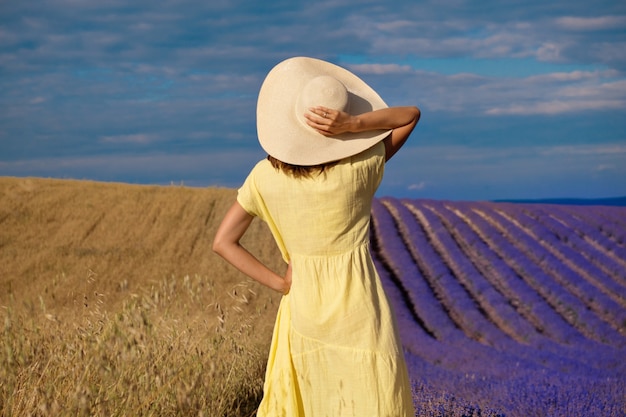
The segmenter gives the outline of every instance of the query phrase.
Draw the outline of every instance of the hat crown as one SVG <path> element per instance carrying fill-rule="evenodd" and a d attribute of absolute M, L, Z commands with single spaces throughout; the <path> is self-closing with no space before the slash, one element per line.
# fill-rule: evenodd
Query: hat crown
<path fill-rule="evenodd" d="M 323 75 L 312 78 L 304 87 L 299 94 L 296 107 L 297 117 L 306 127 L 306 120 L 303 115 L 312 107 L 322 106 L 333 109 L 349 112 L 349 94 L 345 85 L 334 77 L 326 75 Z"/>
<path fill-rule="evenodd" d="M 347 89 L 343 83 L 331 76 L 326 75 L 322 75 L 313 78 L 305 85 L 300 94 L 299 100 L 301 108 L 307 109 L 316 106 L 323 106 L 332 109 L 347 111 L 349 102 Z"/>

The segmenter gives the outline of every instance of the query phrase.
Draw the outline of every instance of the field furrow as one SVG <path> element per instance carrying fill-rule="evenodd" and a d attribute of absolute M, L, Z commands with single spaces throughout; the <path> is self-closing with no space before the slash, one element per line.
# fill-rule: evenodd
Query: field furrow
<path fill-rule="evenodd" d="M 591 208 L 590 209 L 597 213 L 604 221 L 608 221 L 613 227 L 622 232 L 626 231 L 626 218 L 623 207 L 599 207 Z"/>
<path fill-rule="evenodd" d="M 550 297 L 550 292 L 557 294 L 562 288 L 550 284 L 551 279 L 521 250 L 512 243 L 517 241 L 517 236 L 509 230 L 502 232 L 477 213 L 482 210 L 493 215 L 493 210 L 488 206 L 479 207 L 474 203 L 453 203 L 451 208 L 459 215 L 463 214 L 475 230 L 485 238 L 486 242 L 500 258 L 489 259 L 497 267 L 500 262 L 506 262 L 505 270 L 511 270 L 515 273 L 508 278 L 518 278 L 510 281 L 519 293 L 534 296 L 529 306 L 536 315 L 540 317 L 545 326 L 543 334 L 554 341 L 536 339 L 536 346 L 541 346 L 540 350 L 557 355 L 558 359 L 550 358 L 549 363 L 559 362 L 566 359 L 584 364 L 593 368 L 603 368 L 607 365 L 597 356 L 587 355 L 588 350 L 598 350 L 610 349 L 607 345 L 598 343 L 608 343 L 612 346 L 624 346 L 625 339 L 595 317 L 590 317 L 598 327 L 592 334 L 575 329 L 575 317 L 567 303 L 568 299 Z M 581 303 L 577 306 L 584 315 L 590 316 Z M 549 288 L 547 292 L 540 287 L 538 292 L 533 289 L 539 285 L 545 285 Z M 616 315 L 623 315 L 624 311 L 618 308 Z M 568 323 L 570 316 L 572 323 Z"/>
<path fill-rule="evenodd" d="M 445 339 L 450 338 L 456 326 L 450 319 L 424 278 L 418 266 L 414 261 L 399 233 L 395 221 L 387 209 L 380 201 L 376 200 L 373 204 L 372 211 L 372 219 L 376 242 L 376 248 L 381 262 L 393 277 L 394 282 L 403 295 L 403 299 L 407 302 L 415 323 L 427 334 L 438 339 Z"/>
<path fill-rule="evenodd" d="M 609 280 L 622 281 L 619 277 L 623 276 L 624 267 L 616 262 L 601 249 L 592 243 L 591 239 L 585 239 L 580 236 L 572 224 L 567 223 L 563 218 L 559 218 L 556 213 L 546 213 L 546 211 L 540 208 L 535 208 L 532 210 L 526 210 L 526 214 L 535 219 L 556 236 L 569 247 L 574 251 L 580 254 L 585 258 L 586 262 L 591 264 Z M 622 292 L 626 295 L 626 288 L 622 288 Z"/>
<path fill-rule="evenodd" d="M 600 208 L 593 206 L 560 206 L 559 209 L 580 218 L 591 227 L 596 228 L 605 236 L 622 248 L 626 249 L 626 226 L 622 225 L 617 219 L 624 216 L 624 213 L 613 216 L 609 214 L 609 207 L 604 207 Z"/>
<path fill-rule="evenodd" d="M 611 298 L 624 308 L 626 308 L 626 296 L 623 292 L 620 286 L 613 281 L 606 278 L 605 274 L 586 259 L 582 254 L 573 249 L 564 242 L 556 235 L 545 227 L 542 223 L 530 216 L 518 207 L 512 205 L 504 211 L 501 207 L 498 212 L 503 216 L 515 223 L 527 233 L 547 251 L 557 258 L 561 264 L 566 266 L 577 273 L 581 277 L 592 285 L 596 287 L 606 295 Z"/>
<path fill-rule="evenodd" d="M 585 339 L 571 333 L 569 325 L 582 334 L 585 338 L 603 343 L 623 343 L 615 318 L 606 308 L 607 305 L 617 305 L 584 280 L 576 277 L 575 272 L 563 267 L 559 260 L 546 253 L 544 248 L 514 225 L 498 222 L 496 212 L 483 207 L 474 209 L 474 213 L 469 215 L 472 221 L 479 224 L 484 221 L 506 234 L 492 234 L 491 245 L 506 260 L 507 264 L 535 290 L 563 320 L 549 320 L 550 330 L 549 335 L 557 340 L 561 340 L 569 344 L 578 343 L 586 343 Z M 582 290 L 580 286 L 605 299 L 603 304 L 596 303 L 590 308 L 593 299 L 585 299 L 589 295 Z M 523 253 L 523 257 L 510 256 L 516 249 Z M 566 340 L 559 339 L 567 334 Z M 551 317 L 544 312 L 543 317 Z M 621 308 L 612 311 L 620 312 Z"/>
<path fill-rule="evenodd" d="M 578 214 L 573 214 L 569 211 L 557 206 L 550 208 L 554 214 L 563 219 L 566 224 L 570 226 L 579 237 L 595 247 L 599 251 L 603 252 L 605 256 L 610 257 L 612 261 L 620 265 L 621 269 L 619 274 L 622 279 L 626 279 L 626 248 L 618 244 L 614 241 L 603 234 L 600 227 L 594 227 L 586 221 Z"/>
<path fill-rule="evenodd" d="M 493 264 L 487 265 L 483 260 L 489 256 L 489 249 L 482 245 L 479 237 L 439 202 L 429 201 L 418 206 L 429 210 L 438 216 L 451 238 L 447 245 L 448 262 L 456 277 L 468 291 L 495 324 L 513 339 L 521 343 L 528 343 L 536 333 L 536 329 L 530 322 L 525 320 L 513 306 L 515 302 L 509 297 L 513 294 L 502 285 L 498 285 L 498 280 L 489 280 L 487 276 L 492 276 Z M 403 203 L 412 211 L 416 210 L 416 205 L 408 202 Z"/>
<path fill-rule="evenodd" d="M 501 210 L 490 210 L 484 207 L 474 209 L 476 214 L 500 231 L 502 235 L 508 238 L 494 242 L 494 247 L 501 248 L 511 244 L 524 254 L 524 258 L 507 257 L 507 263 L 519 273 L 531 287 L 535 289 L 564 320 L 588 338 L 605 343 L 610 340 L 612 344 L 620 344 L 625 341 L 618 333 L 623 331 L 622 318 L 626 312 L 612 299 L 582 278 L 573 270 L 566 266 L 540 243 L 517 224 L 503 216 Z M 568 330 L 561 327 L 561 331 Z"/>
<path fill-rule="evenodd" d="M 448 249 L 445 245 L 451 243 L 445 238 L 449 236 L 445 228 L 429 210 L 419 210 L 411 211 L 396 201 L 393 205 L 390 200 L 385 200 L 387 206 L 396 219 L 401 233 L 413 257 L 414 262 L 423 264 L 424 275 L 445 307 L 452 320 L 459 326 L 469 338 L 491 346 L 500 346 L 503 342 L 502 338 L 504 334 L 489 316 L 467 288 L 458 280 L 450 266 L 451 262 Z"/>
<path fill-rule="evenodd" d="M 528 277 L 519 274 L 519 269 L 511 266 L 511 260 L 516 264 L 528 265 L 531 261 L 516 247 L 504 238 L 504 232 L 494 227 L 474 211 L 472 206 L 465 206 L 457 204 L 449 209 L 465 222 L 455 225 L 465 236 L 468 232 L 463 229 L 469 228 L 481 239 L 475 244 L 480 246 L 479 254 L 475 255 L 477 262 L 481 267 L 480 272 L 509 299 L 509 301 L 519 312 L 541 334 L 560 342 L 570 342 L 582 339 L 578 332 L 574 332 L 572 327 L 568 325 L 566 319 L 552 308 L 550 302 L 544 297 L 545 291 L 538 291 L 532 284 L 533 280 L 529 281 Z"/>

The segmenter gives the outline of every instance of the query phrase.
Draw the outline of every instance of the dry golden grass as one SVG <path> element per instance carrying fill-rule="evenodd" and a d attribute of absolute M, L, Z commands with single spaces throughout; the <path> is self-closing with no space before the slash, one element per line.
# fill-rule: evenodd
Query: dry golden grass
<path fill-rule="evenodd" d="M 216 227 L 235 197 L 234 190 L 146 186 L 61 180 L 0 178 L 0 308 L 2 340 L 0 348 L 0 416 L 43 415 L 194 415 L 219 416 L 252 415 L 260 398 L 266 356 L 279 296 L 244 277 L 211 252 L 210 247 Z M 284 265 L 265 225 L 256 220 L 242 243 L 279 272 Z"/>

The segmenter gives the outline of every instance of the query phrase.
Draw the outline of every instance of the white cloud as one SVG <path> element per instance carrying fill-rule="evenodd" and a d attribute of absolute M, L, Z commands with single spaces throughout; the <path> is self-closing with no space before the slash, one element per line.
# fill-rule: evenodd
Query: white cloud
<path fill-rule="evenodd" d="M 556 42 L 545 42 L 538 45 L 533 53 L 539 61 L 552 62 L 560 62 L 564 60 L 563 52 L 564 46 Z"/>
<path fill-rule="evenodd" d="M 551 115 L 592 111 L 619 110 L 626 109 L 626 80 L 613 81 L 616 71 L 575 71 L 568 73 L 555 73 L 525 78 L 517 81 L 518 87 L 510 89 L 507 93 L 509 102 L 493 106 L 485 110 L 485 114 L 492 115 Z"/>
<path fill-rule="evenodd" d="M 590 111 L 596 111 L 622 109 L 626 109 L 626 100 L 597 100 L 575 101 L 565 101 L 553 100 L 551 101 L 539 101 L 529 104 L 515 104 L 502 107 L 496 107 L 485 110 L 485 114 L 497 116 L 504 115 L 552 115 Z"/>
<path fill-rule="evenodd" d="M 557 25 L 563 28 L 570 30 L 586 31 L 597 30 L 622 29 L 626 26 L 626 16 L 611 16 L 589 17 L 581 17 L 568 16 L 564 17 L 558 18 L 556 20 Z"/>
<path fill-rule="evenodd" d="M 408 74 L 414 72 L 412 68 L 408 65 L 388 64 L 354 64 L 350 65 L 350 69 L 355 72 L 363 74 L 374 74 L 378 75 L 389 74 Z"/>
<path fill-rule="evenodd" d="M 418 183 L 416 183 L 408 185 L 407 189 L 411 191 L 420 191 L 425 189 L 426 187 L 426 183 L 425 181 L 421 181 Z"/>
<path fill-rule="evenodd" d="M 614 165 L 610 164 L 599 164 L 595 169 L 595 171 L 600 172 L 608 171 L 612 171 L 615 170 L 616 167 Z"/>
<path fill-rule="evenodd" d="M 119 144 L 128 143 L 145 145 L 153 142 L 159 139 L 158 138 L 157 135 L 140 133 L 138 134 L 115 135 L 109 136 L 104 136 L 100 138 L 100 142 L 104 143 L 115 144 Z"/>
<path fill-rule="evenodd" d="M 566 82 L 590 80 L 608 79 L 620 77 L 620 73 L 615 70 L 589 71 L 576 70 L 568 72 L 555 72 L 528 77 L 528 80 L 534 82 Z"/>
<path fill-rule="evenodd" d="M 539 154 L 546 156 L 557 155 L 585 155 L 589 156 L 596 155 L 626 155 L 626 144 L 602 144 L 600 145 L 579 145 L 557 146 L 541 148 L 538 148 Z"/>
<path fill-rule="evenodd" d="M 408 29 L 414 27 L 415 23 L 414 21 L 399 19 L 401 20 L 385 21 L 381 22 L 376 25 L 377 28 L 383 31 L 390 32 L 395 32 L 399 30 L 403 30 Z"/>

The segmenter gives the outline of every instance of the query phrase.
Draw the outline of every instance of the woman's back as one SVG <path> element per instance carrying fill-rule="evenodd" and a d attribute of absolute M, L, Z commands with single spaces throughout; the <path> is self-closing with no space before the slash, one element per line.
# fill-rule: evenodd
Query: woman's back
<path fill-rule="evenodd" d="M 365 151 L 352 157 L 347 158 L 320 174 L 314 174 L 309 178 L 294 178 L 275 169 L 266 159 L 258 164 L 244 186 L 240 190 L 238 199 L 241 205 L 252 214 L 257 215 L 267 222 L 285 258 L 290 259 L 292 255 L 309 256 L 332 255 L 347 252 L 368 241 L 369 222 L 372 198 L 382 178 L 384 167 L 384 145 L 380 143 Z"/>

